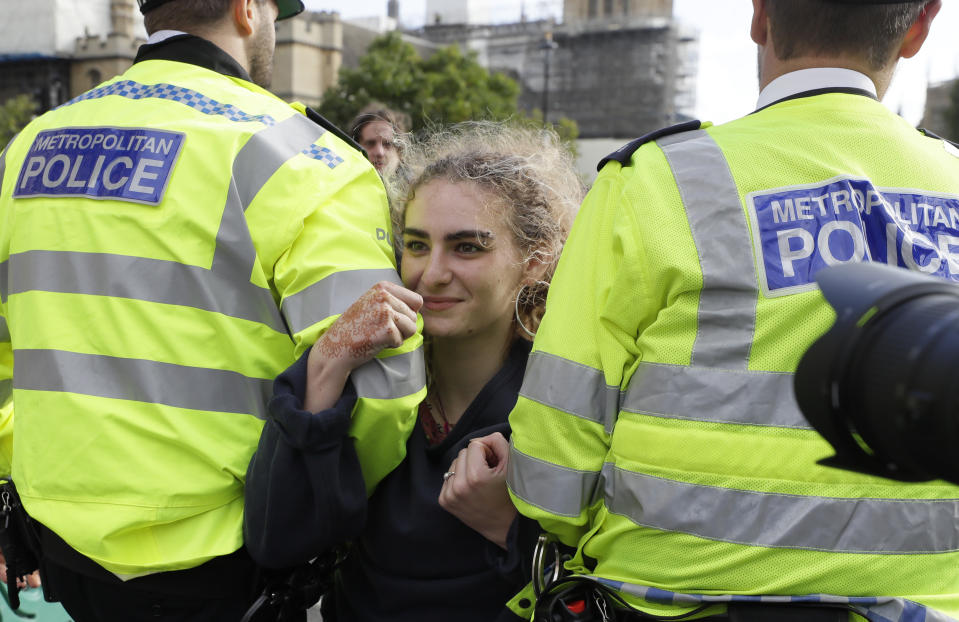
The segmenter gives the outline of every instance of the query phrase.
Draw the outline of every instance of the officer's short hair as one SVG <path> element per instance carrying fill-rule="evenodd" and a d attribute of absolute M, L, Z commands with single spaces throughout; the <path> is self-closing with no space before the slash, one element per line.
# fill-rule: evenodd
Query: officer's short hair
<path fill-rule="evenodd" d="M 203 28 L 215 23 L 224 18 L 228 11 L 231 0 L 178 0 L 174 2 L 168 2 L 150 11 L 144 15 L 144 25 L 148 34 L 163 30 L 178 30 L 190 32 L 198 28 Z M 260 5 L 272 0 L 257 0 Z"/>
<path fill-rule="evenodd" d="M 778 59 L 783 60 L 807 55 L 838 54 L 852 54 L 868 62 L 872 69 L 877 70 L 887 65 L 910 26 L 916 21 L 925 3 L 907 2 L 888 4 L 842 3 L 825 0 L 767 0 L 767 8 L 775 54 Z"/>

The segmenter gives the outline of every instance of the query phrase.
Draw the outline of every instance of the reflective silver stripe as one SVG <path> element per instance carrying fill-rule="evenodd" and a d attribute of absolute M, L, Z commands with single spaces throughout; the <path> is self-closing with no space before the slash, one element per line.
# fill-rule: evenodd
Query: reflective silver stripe
<path fill-rule="evenodd" d="M 261 290 L 262 295 L 253 295 L 250 289 L 204 268 L 168 261 L 121 255 L 56 251 L 29 251 L 11 256 L 6 266 L 0 265 L 0 275 L 6 275 L 9 267 L 9 293 L 14 294 L 35 290 L 52 292 L 107 296 L 191 307 L 266 324 L 278 332 L 287 333 L 282 320 L 273 318 L 276 306 L 269 291 Z M 242 285 L 250 283 L 247 275 Z"/>
<path fill-rule="evenodd" d="M 0 303 L 6 303 L 8 295 L 9 272 L 9 261 L 0 262 Z"/>
<path fill-rule="evenodd" d="M 664 417 L 705 422 L 726 423 L 804 429 L 812 429 L 800 411 L 793 392 L 793 374 L 755 371 L 735 371 L 644 362 L 638 367 L 631 379 L 623 400 L 622 411 Z"/>
<path fill-rule="evenodd" d="M 403 285 L 395 269 L 384 269 L 345 270 L 331 275 L 299 292 L 284 299 L 281 305 L 282 312 L 292 333 L 297 333 L 328 317 L 341 314 L 364 293 L 381 280 Z"/>
<path fill-rule="evenodd" d="M 738 190 L 722 151 L 707 132 L 699 130 L 678 135 L 672 140 L 658 140 L 676 181 L 699 255 L 703 279 L 698 315 L 698 332 L 693 348 L 691 364 L 695 366 L 719 367 L 737 370 L 746 370 L 753 339 L 758 290 L 750 238 Z"/>
<path fill-rule="evenodd" d="M 285 163 L 311 145 L 327 131 L 301 114 L 297 113 L 277 124 L 266 128 L 253 135 L 239 152 L 234 162 L 233 173 L 244 209 L 248 208 L 257 193 Z"/>
<path fill-rule="evenodd" d="M 555 515 L 578 517 L 592 502 L 597 494 L 601 475 L 599 472 L 577 470 L 553 464 L 530 456 L 516 449 L 511 440 L 510 445 L 510 458 L 508 463 L 507 484 L 515 495 L 530 504 Z"/>
<path fill-rule="evenodd" d="M 426 386 L 426 373 L 422 350 L 419 348 L 413 351 L 384 358 L 376 358 L 355 369 L 350 375 L 359 397 L 374 399 L 394 399 L 415 394 Z"/>
<path fill-rule="evenodd" d="M 232 371 L 182 366 L 154 361 L 75 353 L 66 351 L 25 349 L 14 351 L 15 363 L 13 385 L 15 389 L 71 393 L 117 399 L 160 404 L 194 410 L 251 414 L 264 420 L 267 402 L 272 390 L 272 379 L 251 378 Z"/>
<path fill-rule="evenodd" d="M 819 497 L 759 492 L 698 485 L 669 480 L 623 470 L 608 462 L 603 470 L 607 506 L 611 512 L 625 516 L 639 525 L 661 530 L 684 533 L 712 540 L 755 546 L 852 553 L 906 554 L 911 553 L 938 553 L 959 551 L 959 532 L 956 528 L 956 518 L 959 514 L 959 499 L 939 500 L 910 500 Z"/>
<path fill-rule="evenodd" d="M 6 318 L 0 316 L 0 342 L 10 342 L 11 340 L 9 329 Z"/>
<path fill-rule="evenodd" d="M 256 252 L 243 212 L 266 181 L 287 161 L 298 154 L 305 144 L 311 144 L 326 131 L 297 113 L 284 122 L 264 129 L 251 137 L 235 159 L 232 178 L 216 242 L 216 251 L 211 269 L 162 260 L 120 255 L 55 251 L 31 251 L 11 256 L 9 263 L 9 290 L 5 285 L 7 270 L 0 271 L 0 288 L 4 294 L 35 290 L 107 296 L 187 306 L 262 323 L 279 332 L 286 333 L 287 329 L 270 291 L 250 283 Z"/>
<path fill-rule="evenodd" d="M 611 433 L 619 410 L 620 392 L 619 387 L 607 385 L 602 371 L 577 363 L 543 351 L 537 351 L 530 354 L 520 394 L 523 397 L 590 421 L 602 424 L 607 432 Z"/>
<path fill-rule="evenodd" d="M 7 263 L 5 262 L 0 263 L 0 303 L 5 303 L 7 298 Z M 3 176 L 4 178 L 6 152 L 13 141 L 12 139 L 5 148 L 0 153 L 0 194 L 2 194 Z"/>
<path fill-rule="evenodd" d="M 13 385 L 13 381 L 10 379 L 0 380 L 0 405 L 4 405 L 12 395 Z"/>
<path fill-rule="evenodd" d="M 238 275 L 245 271 L 248 280 L 255 260 L 255 250 L 243 215 L 266 182 L 287 162 L 325 133 L 324 129 L 297 113 L 280 123 L 265 128 L 250 137 L 234 159 L 231 182 L 216 242 L 216 251 L 211 269 L 217 271 L 228 269 L 236 270 Z"/>
<path fill-rule="evenodd" d="M 286 326 L 271 293 L 250 283 L 256 260 L 256 252 L 245 216 L 245 211 L 263 186 L 282 166 L 321 136 L 326 131 L 298 113 L 282 122 L 259 131 L 250 138 L 234 159 L 231 179 L 217 237 L 211 272 L 239 286 L 237 293 L 239 297 L 248 296 L 255 300 L 259 309 L 268 313 L 257 319 L 275 329 Z"/>

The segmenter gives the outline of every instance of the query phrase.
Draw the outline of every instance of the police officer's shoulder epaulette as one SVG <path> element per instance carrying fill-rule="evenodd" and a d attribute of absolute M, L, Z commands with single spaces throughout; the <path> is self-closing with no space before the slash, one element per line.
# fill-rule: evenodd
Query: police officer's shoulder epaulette
<path fill-rule="evenodd" d="M 350 136 L 309 106 L 305 106 L 305 115 L 312 121 L 335 135 L 356 150 L 365 155 L 364 151 Z"/>
<path fill-rule="evenodd" d="M 623 166 L 629 166 L 632 156 L 636 150 L 646 143 L 652 142 L 662 137 L 684 132 L 700 129 L 702 125 L 701 121 L 696 120 L 686 122 L 663 128 L 654 131 L 646 134 L 630 142 L 602 159 L 597 166 L 597 171 L 601 171 L 607 162 L 615 160 Z"/>
<path fill-rule="evenodd" d="M 955 151 L 959 150 L 959 143 L 949 140 L 938 135 L 924 128 L 917 128 L 919 132 L 928 137 L 940 140 L 946 144 L 952 147 L 954 149 L 946 149 L 955 155 L 957 155 Z"/>

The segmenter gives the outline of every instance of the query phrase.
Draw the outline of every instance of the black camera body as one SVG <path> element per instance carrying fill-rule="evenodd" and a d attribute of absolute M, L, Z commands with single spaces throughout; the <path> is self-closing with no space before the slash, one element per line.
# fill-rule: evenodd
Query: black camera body
<path fill-rule="evenodd" d="M 876 263 L 856 263 L 832 267 L 819 272 L 816 278 L 827 301 L 836 309 L 836 324 L 807 350 L 797 369 L 794 383 L 797 402 L 808 421 L 836 449 L 836 455 L 820 462 L 826 465 L 907 481 L 942 479 L 959 484 L 959 352 L 959 284 Z"/>

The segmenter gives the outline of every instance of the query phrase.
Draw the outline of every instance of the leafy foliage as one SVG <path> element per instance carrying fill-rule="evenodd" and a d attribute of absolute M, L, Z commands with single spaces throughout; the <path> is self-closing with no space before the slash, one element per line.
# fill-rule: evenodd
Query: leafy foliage
<path fill-rule="evenodd" d="M 516 114 L 519 86 L 503 74 L 491 74 L 476 61 L 475 53 L 464 54 L 455 46 L 444 47 L 424 61 L 412 45 L 404 41 L 398 33 L 392 32 L 375 39 L 361 59 L 357 70 L 341 69 L 338 83 L 324 94 L 319 111 L 336 124 L 346 126 L 359 110 L 371 102 L 380 102 L 411 117 L 414 131 L 432 123 L 453 123 L 470 119 L 503 119 Z"/>
<path fill-rule="evenodd" d="M 27 125 L 35 114 L 36 106 L 34 99 L 28 95 L 19 95 L 0 104 L 0 151 L 4 148 L 15 135 Z"/>
<path fill-rule="evenodd" d="M 550 122 L 551 127 L 557 134 L 567 149 L 570 151 L 574 158 L 578 156 L 578 150 L 576 144 L 576 140 L 579 135 L 579 129 L 576 121 L 562 116 L 556 123 Z M 528 125 L 541 127 L 546 124 L 543 119 L 542 111 L 536 107 L 523 122 Z"/>
<path fill-rule="evenodd" d="M 340 70 L 337 84 L 327 90 L 320 106 L 320 112 L 338 126 L 346 128 L 356 113 L 372 101 L 381 102 L 394 109 L 409 114 L 417 128 L 421 123 L 421 115 L 417 115 L 415 109 L 420 105 L 423 95 L 422 85 L 423 77 L 422 61 L 412 46 L 404 41 L 397 33 L 389 33 L 372 41 L 366 55 L 360 58 L 358 69 L 353 70 L 344 68 Z"/>
<path fill-rule="evenodd" d="M 542 126 L 542 114 L 535 110 L 529 118 L 521 115 L 517 104 L 520 88 L 515 81 L 501 73 L 491 73 L 478 63 L 475 52 L 464 53 L 455 45 L 441 48 L 425 60 L 420 57 L 413 46 L 403 40 L 399 33 L 391 32 L 375 39 L 355 70 L 341 69 L 338 83 L 327 91 L 320 106 L 320 112 L 340 127 L 346 127 L 360 110 L 371 102 L 380 102 L 393 109 L 408 114 L 412 121 L 412 131 L 469 120 L 491 119 L 498 120 L 513 118 Z M 554 128 L 572 149 L 579 130 L 574 121 L 563 118 Z"/>

